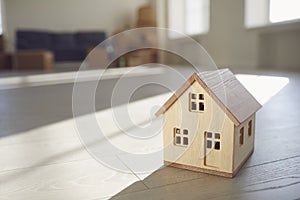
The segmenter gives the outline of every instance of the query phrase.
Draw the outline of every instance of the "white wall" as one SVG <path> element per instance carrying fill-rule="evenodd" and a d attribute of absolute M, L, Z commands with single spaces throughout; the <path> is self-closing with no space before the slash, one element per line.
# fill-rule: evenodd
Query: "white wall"
<path fill-rule="evenodd" d="M 53 30 L 56 31 L 66 31 L 89 30 L 103 30 L 110 34 L 117 29 L 123 28 L 126 25 L 133 25 L 135 24 L 137 8 L 148 3 L 148 0 L 131 0 L 129 1 L 121 0 L 47 0 L 3 0 L 6 14 L 6 23 L 5 32 L 9 49 L 12 50 L 12 48 L 15 44 L 14 37 L 16 29 L 24 28 Z"/>
<path fill-rule="evenodd" d="M 265 26 L 270 24 L 269 19 L 269 0 L 244 0 L 245 2 L 245 8 L 244 6 L 245 12 L 245 26 L 249 28 L 256 27 Z"/>
<path fill-rule="evenodd" d="M 283 30 L 272 32 L 267 31 L 260 34 L 259 41 L 259 66 L 266 69 L 275 69 L 282 70 L 286 69 L 293 70 L 300 70 L 300 28 L 296 29 L 289 28 L 288 30 Z M 298 23 L 298 28 L 300 25 Z"/>
<path fill-rule="evenodd" d="M 217 0 L 211 0 L 211 8 L 210 29 L 209 33 L 198 37 L 199 42 L 205 47 L 215 61 L 218 66 L 236 68 L 255 68 L 258 64 L 258 55 L 257 51 L 258 45 L 258 36 L 252 32 L 247 30 L 244 25 L 244 0 L 225 0 L 221 1 Z"/>
<path fill-rule="evenodd" d="M 5 33 L 6 27 L 6 17 L 5 4 L 4 0 L 0 0 L 1 6 L 1 16 L 2 30 L 2 34 Z"/>

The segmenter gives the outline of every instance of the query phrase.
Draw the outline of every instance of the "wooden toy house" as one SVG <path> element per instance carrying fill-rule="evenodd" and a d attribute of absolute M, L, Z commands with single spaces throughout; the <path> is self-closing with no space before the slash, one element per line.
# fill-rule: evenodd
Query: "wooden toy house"
<path fill-rule="evenodd" d="M 234 74 L 228 69 L 204 72 L 198 74 L 194 73 L 171 97 L 156 114 L 159 115 L 164 114 L 163 134 L 164 146 L 164 160 L 166 165 L 228 177 L 232 177 L 236 174 L 252 153 L 254 149 L 255 123 L 255 113 L 259 110 L 261 106 L 256 100 L 236 78 Z"/>

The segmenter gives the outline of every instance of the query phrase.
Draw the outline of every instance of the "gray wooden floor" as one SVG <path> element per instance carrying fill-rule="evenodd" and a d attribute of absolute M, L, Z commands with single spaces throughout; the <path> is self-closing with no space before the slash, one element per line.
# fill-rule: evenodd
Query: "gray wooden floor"
<path fill-rule="evenodd" d="M 109 198 L 118 199 L 300 199 L 300 193 L 300 97 L 299 89 L 300 83 L 300 75 L 296 74 L 290 75 L 284 74 L 290 78 L 290 83 L 258 112 L 254 153 L 239 173 L 234 179 L 230 179 L 168 167 L 160 169 L 143 179 L 135 174 L 117 172 L 96 161 L 83 147 L 77 134 L 72 119 L 72 84 L 64 84 L 6 90 L 0 90 L 0 199 L 105 199 Z M 96 95 L 97 102 L 96 107 L 98 111 L 109 108 L 111 92 L 116 80 L 106 80 L 103 85 L 104 89 Z M 135 94 L 133 100 L 142 99 L 166 92 L 165 88 L 150 87 Z M 138 79 L 153 79 L 153 77 L 143 76 L 131 79 L 138 82 Z M 175 80 L 174 87 L 178 86 Z M 92 83 L 81 83 L 87 85 Z M 164 77 L 154 77 L 159 79 Z"/>

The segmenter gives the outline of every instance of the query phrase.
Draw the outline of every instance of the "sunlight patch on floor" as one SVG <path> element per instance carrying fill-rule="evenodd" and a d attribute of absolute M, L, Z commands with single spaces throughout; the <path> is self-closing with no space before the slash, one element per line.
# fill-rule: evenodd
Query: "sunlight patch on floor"
<path fill-rule="evenodd" d="M 289 78 L 285 77 L 269 76 L 261 76 L 255 75 L 241 74 L 237 74 L 236 77 L 257 100 L 261 105 L 263 105 L 286 86 L 289 82 Z"/>

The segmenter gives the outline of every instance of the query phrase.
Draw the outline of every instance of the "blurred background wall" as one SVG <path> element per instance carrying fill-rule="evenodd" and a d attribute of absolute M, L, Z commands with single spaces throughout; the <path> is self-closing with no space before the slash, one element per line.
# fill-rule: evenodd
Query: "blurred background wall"
<path fill-rule="evenodd" d="M 266 10 L 269 5 L 269 0 L 203 0 L 209 3 L 208 31 L 197 34 L 191 34 L 191 37 L 202 44 L 215 61 L 218 66 L 225 67 L 248 69 L 300 70 L 300 21 L 296 20 L 289 22 L 273 24 L 269 22 L 269 14 Z M 170 23 L 170 5 L 175 6 L 184 2 L 196 0 L 132 0 L 128 1 L 120 0 L 24 0 L 2 0 L 2 15 L 3 29 L 6 40 L 6 44 L 8 51 L 13 51 L 15 44 L 15 31 L 20 28 L 27 29 L 47 29 L 57 31 L 102 30 L 106 32 L 108 36 L 116 30 L 124 29 L 126 27 L 135 27 L 137 12 L 138 8 L 149 3 L 156 11 L 157 27 L 171 28 Z M 167 64 L 182 64 L 185 62 L 176 56 L 161 55 L 159 60 Z M 175 24 L 183 19 L 179 14 L 172 17 Z M 189 44 L 181 44 L 185 51 L 189 51 Z M 255 11 L 254 15 L 249 15 L 249 6 Z M 197 25 L 197 21 L 195 21 L 193 25 Z M 255 23 L 258 26 L 250 26 Z"/>

